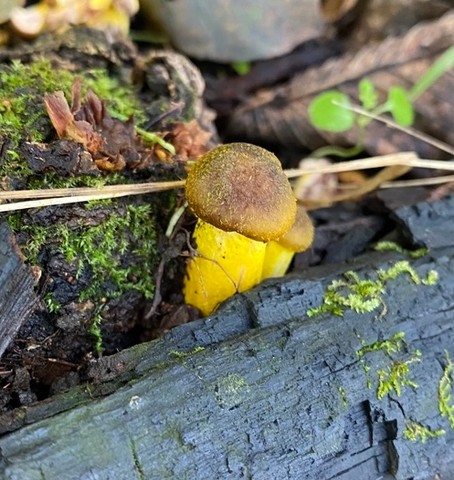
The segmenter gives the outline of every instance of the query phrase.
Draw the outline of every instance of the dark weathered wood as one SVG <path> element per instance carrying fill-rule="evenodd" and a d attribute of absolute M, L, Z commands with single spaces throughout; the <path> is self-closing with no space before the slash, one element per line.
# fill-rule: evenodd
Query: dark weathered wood
<path fill-rule="evenodd" d="M 11 341 L 23 323 L 28 317 L 36 306 L 37 298 L 34 292 L 35 279 L 31 273 L 30 268 L 23 263 L 20 253 L 10 229 L 6 222 L 0 222 L 0 358 Z"/>
<path fill-rule="evenodd" d="M 430 248 L 439 248 L 452 246 L 454 242 L 454 196 L 450 196 L 441 201 L 434 202 L 430 203 L 426 202 L 422 202 L 409 206 L 400 208 L 394 212 L 394 216 L 402 225 L 403 232 L 414 245 L 418 245 Z"/>
<path fill-rule="evenodd" d="M 431 253 L 413 264 L 422 277 L 432 268 L 438 271 L 441 281 L 435 286 L 415 285 L 407 274 L 387 283 L 385 296 L 386 312 L 379 318 L 382 309 L 364 315 L 347 310 L 342 318 L 330 315 L 307 318 L 306 309 L 320 304 L 326 284 L 343 273 L 341 269 L 315 269 L 306 277 L 290 277 L 279 284 L 271 281 L 250 292 L 236 297 L 209 319 L 177 328 L 158 341 L 139 347 L 128 359 L 124 353 L 96 367 L 113 373 L 108 381 L 134 379 L 110 395 L 87 403 L 89 393 L 102 392 L 102 384 L 87 387 L 86 397 L 75 401 L 79 406 L 24 427 L 0 438 L 0 471 L 5 479 L 166 478 L 343 479 L 377 479 L 391 471 L 397 479 L 432 479 L 437 472 L 445 479 L 454 476 L 454 431 L 438 411 L 438 383 L 443 373 L 447 351 L 454 359 L 454 247 Z M 409 379 L 418 384 L 418 388 L 403 385 L 400 397 L 395 391 L 377 399 L 377 369 L 388 367 L 391 359 L 381 351 L 371 352 L 363 358 L 370 370 L 367 374 L 356 352 L 365 345 L 388 339 L 398 332 L 405 332 L 406 350 L 390 355 L 398 361 L 416 349 L 422 352 L 421 361 L 410 365 Z M 398 254 L 371 254 L 342 269 L 354 269 L 361 277 L 375 275 L 376 270 L 395 264 Z M 408 441 L 403 435 L 406 420 L 416 421 L 433 430 L 443 428 L 447 433 L 425 443 Z M 99 378 L 100 372 L 93 369 L 92 375 Z"/>

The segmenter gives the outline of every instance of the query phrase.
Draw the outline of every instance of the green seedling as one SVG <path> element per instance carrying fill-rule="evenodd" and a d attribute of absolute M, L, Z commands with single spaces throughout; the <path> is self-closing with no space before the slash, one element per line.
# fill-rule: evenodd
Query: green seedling
<path fill-rule="evenodd" d="M 409 91 L 403 87 L 397 85 L 390 87 L 385 101 L 379 105 L 377 89 L 369 78 L 363 78 L 358 85 L 358 96 L 363 110 L 374 116 L 378 116 L 389 113 L 397 124 L 402 127 L 407 128 L 413 124 L 415 116 L 413 102 L 429 88 L 444 74 L 454 67 L 454 45 L 441 55 Z M 345 157 L 356 155 L 363 150 L 363 141 L 366 127 L 372 122 L 370 118 L 352 111 L 353 103 L 348 95 L 336 90 L 329 90 L 315 97 L 308 109 L 310 121 L 318 129 L 336 133 L 345 132 L 355 127 L 359 130 L 357 143 L 354 147 L 347 149 L 333 146 L 320 149 L 315 153 L 316 157 L 330 154 Z"/>
<path fill-rule="evenodd" d="M 251 69 L 251 62 L 245 61 L 236 61 L 238 62 L 233 62 L 231 65 L 232 69 L 234 70 L 236 74 L 241 76 L 245 75 L 249 73 Z"/>

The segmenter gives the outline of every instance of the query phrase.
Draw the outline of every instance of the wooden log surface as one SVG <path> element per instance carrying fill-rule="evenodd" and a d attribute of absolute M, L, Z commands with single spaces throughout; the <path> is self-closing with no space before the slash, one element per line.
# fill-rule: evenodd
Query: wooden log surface
<path fill-rule="evenodd" d="M 23 323 L 33 311 L 37 304 L 37 297 L 34 291 L 36 280 L 33 276 L 29 267 L 24 264 L 22 257 L 14 240 L 14 236 L 6 222 L 0 222 L 0 333 L 0 358 L 11 341 Z"/>
<path fill-rule="evenodd" d="M 377 280 L 378 270 L 389 271 L 403 257 L 397 253 L 369 253 L 348 264 L 314 268 L 303 275 L 289 276 L 277 283 L 274 279 L 230 300 L 211 317 L 176 328 L 157 341 L 135 347 L 95 363 L 90 373 L 94 383 L 0 418 L 0 431 L 7 432 L 0 439 L 0 478 L 11 479 L 237 479 L 377 479 L 421 480 L 454 478 L 454 429 L 440 411 L 439 381 L 452 379 L 448 362 L 454 358 L 454 241 L 444 241 L 441 248 L 433 248 L 422 259 L 408 260 L 421 279 L 434 269 L 440 278 L 435 285 L 416 284 L 407 272 L 385 282 L 379 307 L 368 313 L 357 313 L 348 307 L 342 316 L 326 313 L 310 317 L 307 310 L 321 305 L 328 286 L 335 280 L 345 281 L 344 271 L 353 270 L 359 278 Z M 394 366 L 408 366 L 408 372 L 380 393 L 384 379 Z M 424 221 L 419 207 L 407 212 L 422 233 L 426 231 L 417 220 Z M 424 239 L 404 221 L 414 240 L 432 247 L 431 239 Z M 449 199 L 440 215 L 449 217 L 452 211 Z M 405 438 L 409 431 L 425 433 Z M 453 406 L 452 398 L 445 397 L 447 406 Z"/>

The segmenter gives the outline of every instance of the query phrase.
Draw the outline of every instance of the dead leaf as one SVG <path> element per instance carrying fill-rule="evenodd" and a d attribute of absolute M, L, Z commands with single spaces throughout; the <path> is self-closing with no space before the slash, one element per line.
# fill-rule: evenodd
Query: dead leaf
<path fill-rule="evenodd" d="M 367 77 L 371 79 L 379 93 L 380 101 L 384 102 L 389 86 L 411 87 L 441 53 L 454 43 L 454 13 L 450 12 L 435 22 L 418 25 L 402 37 L 389 38 L 377 46 L 366 47 L 354 54 L 348 54 L 338 59 L 328 61 L 318 68 L 313 68 L 293 78 L 289 83 L 274 89 L 264 90 L 234 112 L 229 121 L 229 133 L 254 142 L 279 143 L 287 147 L 305 148 L 312 151 L 326 145 L 354 146 L 357 142 L 357 131 L 353 129 L 344 134 L 317 131 L 309 121 L 307 109 L 312 99 L 326 90 L 337 89 L 349 95 L 355 103 L 359 103 L 357 86 L 360 79 Z M 417 99 L 414 105 L 416 112 L 416 127 L 449 144 L 454 144 L 454 106 L 451 98 L 454 87 L 454 76 L 446 73 L 433 86 Z M 391 130 L 378 122 L 374 121 L 369 124 L 364 142 L 365 149 L 371 156 L 403 151 L 414 150 L 423 158 L 441 158 L 439 150 L 404 133 Z"/>
<path fill-rule="evenodd" d="M 387 37 L 399 35 L 408 30 L 421 21 L 432 21 L 440 17 L 451 9 L 453 5 L 451 0 L 411 0 L 410 4 L 408 0 L 361 0 L 361 12 L 355 23 L 355 27 L 345 31 L 345 37 L 343 40 L 350 50 L 356 51 L 362 48 L 367 44 L 375 43 L 383 41 Z M 325 0 L 328 2 L 339 2 L 343 3 L 344 0 Z M 347 4 L 349 0 L 345 0 Z"/>
<path fill-rule="evenodd" d="M 321 0 L 320 7 L 321 14 L 323 19 L 327 22 L 332 23 L 339 21 L 343 17 L 353 10 L 358 4 L 358 0 Z"/>
<path fill-rule="evenodd" d="M 353 200 L 358 200 L 365 195 L 376 190 L 384 183 L 400 177 L 409 171 L 411 167 L 404 165 L 391 165 L 393 166 L 383 168 L 377 173 L 371 177 L 367 178 L 363 177 L 361 182 L 358 182 L 358 178 L 355 178 L 355 182 L 344 186 L 345 191 L 341 192 L 339 189 L 336 193 L 329 192 L 324 197 L 320 196 L 317 200 L 312 199 L 308 200 L 302 200 L 301 203 L 309 210 L 328 207 L 336 203 Z M 348 172 L 351 173 L 360 173 L 358 172 Z"/>
<path fill-rule="evenodd" d="M 71 109 L 62 91 L 46 95 L 44 99 L 45 105 L 52 123 L 60 139 L 70 139 L 82 144 L 92 156 L 98 168 L 112 172 L 137 167 L 151 156 L 152 151 L 144 147 L 140 138 L 136 135 L 133 118 L 126 121 L 113 118 L 108 113 L 104 103 L 94 92 L 89 91 L 85 100 L 81 101 L 80 91 L 81 85 L 80 80 L 75 80 L 72 89 Z"/>
<path fill-rule="evenodd" d="M 194 119 L 187 123 L 178 123 L 173 125 L 169 133 L 165 136 L 165 140 L 170 142 L 175 147 L 177 155 L 183 160 L 194 159 L 200 156 L 208 150 L 207 145 L 213 133 L 207 131 L 202 128 L 196 119 Z"/>

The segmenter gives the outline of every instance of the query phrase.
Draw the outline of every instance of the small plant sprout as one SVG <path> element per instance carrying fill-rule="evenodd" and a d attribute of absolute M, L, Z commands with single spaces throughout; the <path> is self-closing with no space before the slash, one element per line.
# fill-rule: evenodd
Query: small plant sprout
<path fill-rule="evenodd" d="M 221 302 L 235 293 L 247 290 L 260 282 L 267 242 L 282 238 L 296 221 L 296 199 L 279 161 L 273 154 L 262 148 L 244 143 L 232 143 L 217 147 L 199 158 L 189 170 L 186 185 L 186 197 L 190 207 L 198 219 L 193 236 L 197 253 L 188 261 L 184 285 L 185 302 L 197 308 L 205 315 L 210 314 Z"/>
<path fill-rule="evenodd" d="M 443 75 L 452 69 L 454 65 L 454 45 L 443 53 L 417 81 L 412 88 L 408 90 L 398 85 L 391 86 L 387 93 L 387 97 L 383 103 L 379 104 L 377 91 L 372 81 L 365 77 L 358 83 L 358 97 L 361 103 L 362 109 L 357 108 L 352 103 L 349 96 L 339 90 L 328 90 L 315 97 L 309 106 L 308 112 L 311 123 L 318 129 L 336 133 L 345 132 L 356 126 L 358 130 L 358 137 L 357 144 L 350 148 L 344 148 L 333 146 L 323 147 L 313 154 L 313 156 L 334 155 L 345 157 L 353 156 L 361 152 L 365 129 L 373 118 L 389 113 L 398 127 L 408 128 L 413 124 L 415 116 L 413 102 Z M 359 109 L 365 113 L 358 115 Z"/>
<path fill-rule="evenodd" d="M 265 257 L 263 266 L 262 279 L 274 277 L 280 277 L 286 274 L 295 253 L 307 250 L 313 242 L 314 234 L 314 228 L 310 219 L 305 209 L 302 205 L 298 205 L 296 219 L 292 227 L 282 238 L 277 241 L 271 241 L 266 244 Z"/>

